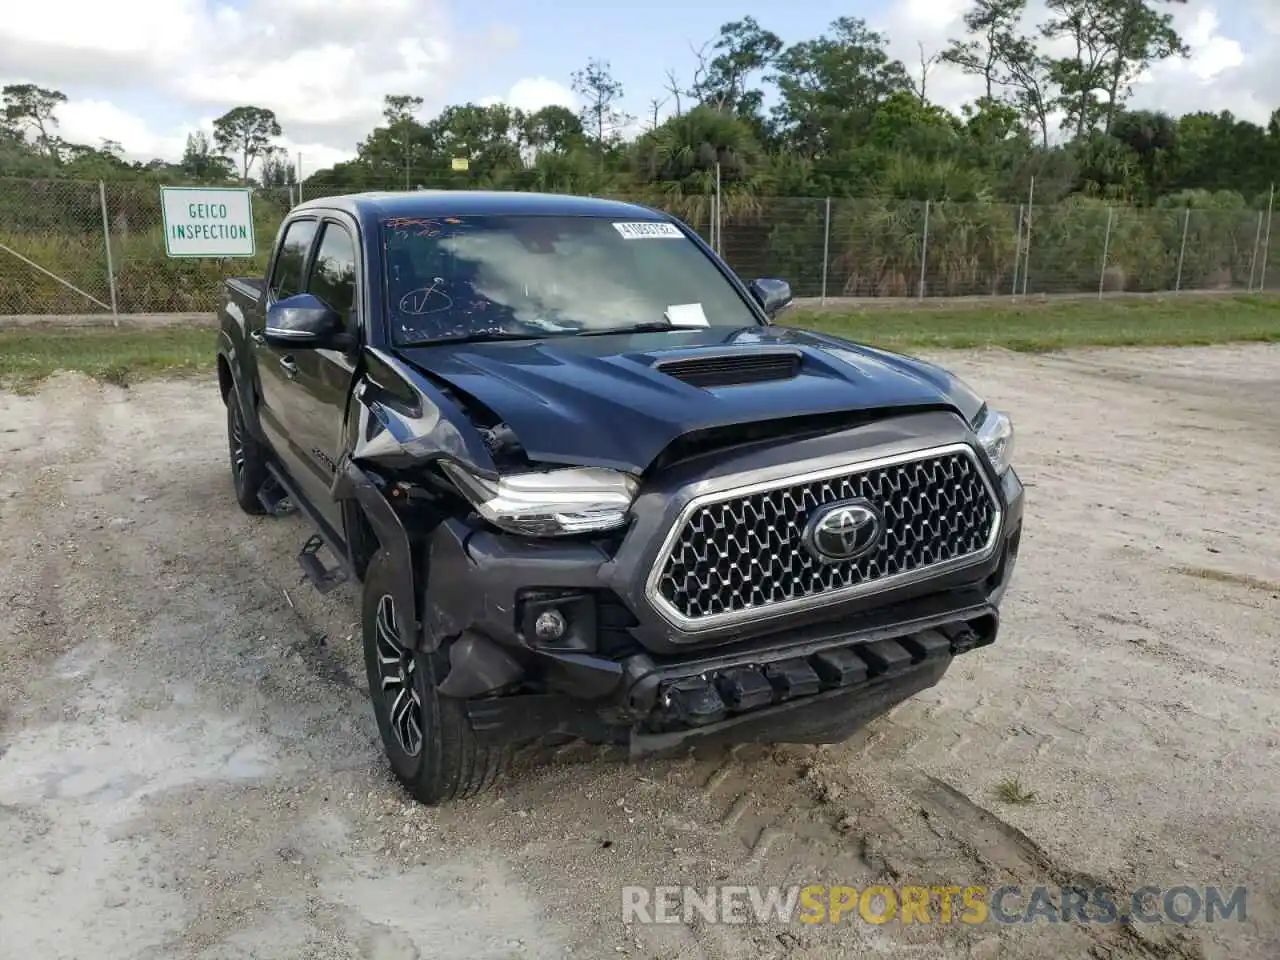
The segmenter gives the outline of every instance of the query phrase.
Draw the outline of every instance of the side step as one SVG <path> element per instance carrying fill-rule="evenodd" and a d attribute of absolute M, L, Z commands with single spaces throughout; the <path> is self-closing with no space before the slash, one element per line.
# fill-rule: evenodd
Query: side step
<path fill-rule="evenodd" d="M 324 545 L 324 541 L 319 534 L 312 534 L 298 553 L 298 561 L 305 574 L 317 591 L 324 593 L 328 592 L 346 581 L 347 577 L 346 571 L 339 565 L 327 567 L 317 553 Z"/>
<path fill-rule="evenodd" d="M 287 516 L 296 512 L 297 508 L 290 499 L 288 493 L 279 482 L 273 474 L 269 474 L 265 482 L 259 490 L 258 498 L 267 511 L 269 515 L 279 517 Z"/>

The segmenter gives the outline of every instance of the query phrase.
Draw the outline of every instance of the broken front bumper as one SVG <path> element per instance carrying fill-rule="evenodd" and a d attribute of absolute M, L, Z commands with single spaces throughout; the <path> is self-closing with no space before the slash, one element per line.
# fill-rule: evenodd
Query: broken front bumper
<path fill-rule="evenodd" d="M 650 546 L 689 500 L 685 489 L 660 489 L 639 505 L 630 543 L 615 551 L 583 541 L 532 542 L 449 520 L 436 529 L 426 556 L 429 584 L 421 605 L 425 638 L 449 644 L 450 668 L 440 687 L 443 694 L 466 700 L 477 735 L 492 742 L 519 741 L 558 731 L 600 741 L 629 742 L 636 751 L 659 750 L 691 738 L 726 734 L 737 740 L 827 742 L 844 739 L 864 722 L 940 680 L 955 657 L 996 640 L 1000 604 L 1017 560 L 1023 513 L 1023 490 L 1014 470 L 996 479 L 999 515 L 991 549 L 975 562 L 870 594 L 843 595 L 830 602 L 709 631 L 684 631 L 659 615 L 647 601 L 644 587 L 656 555 Z M 894 442 L 921 447 L 920 435 L 936 436 L 948 426 L 936 414 L 899 422 Z M 557 637 L 538 636 L 538 615 L 554 609 L 564 623 Z M 846 449 L 860 447 L 845 436 Z"/>
<path fill-rule="evenodd" d="M 629 743 L 634 754 L 663 750 L 688 740 L 725 736 L 737 741 L 826 743 L 843 741 L 862 724 L 940 680 L 955 657 L 995 641 L 999 612 L 976 591 L 964 591 L 924 601 L 913 620 L 883 617 L 853 629 L 835 626 L 794 637 L 776 637 L 742 647 L 709 652 L 697 657 L 657 658 L 642 652 L 618 659 L 583 654 L 554 656 L 543 662 L 553 693 L 470 699 L 468 707 L 476 733 L 488 742 L 514 742 L 558 731 L 602 742 Z"/>

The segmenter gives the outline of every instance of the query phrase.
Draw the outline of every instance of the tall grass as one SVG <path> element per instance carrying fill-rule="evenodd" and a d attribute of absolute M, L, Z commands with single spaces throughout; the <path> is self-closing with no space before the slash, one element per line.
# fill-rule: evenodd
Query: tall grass
<path fill-rule="evenodd" d="M 722 253 L 741 276 L 779 276 L 790 280 L 797 296 L 948 296 L 1008 294 L 1025 289 L 1029 294 L 1210 289 L 1241 291 L 1256 287 L 1264 274 L 1259 213 L 1234 194 L 1207 194 L 1180 199 L 1193 206 L 1189 221 L 1183 208 L 1110 208 L 1102 201 L 1081 197 L 1026 213 L 1016 206 L 875 200 L 831 199 L 815 198 L 735 197 L 722 214 Z M 253 198 L 258 252 L 255 259 L 171 259 L 165 256 L 158 188 L 149 184 L 108 184 L 108 212 L 118 308 L 123 312 L 209 311 L 216 305 L 223 277 L 262 272 L 288 201 L 283 197 L 259 191 Z M 63 181 L 0 181 L 0 242 L 106 304 L 111 299 L 97 185 Z M 93 312 L 99 309 L 79 294 L 0 250 L 0 314 Z M 655 190 L 626 197 L 672 212 L 708 238 L 714 211 L 708 196 Z M 1272 245 L 1265 273 L 1269 290 L 1280 288 L 1280 243 Z"/>

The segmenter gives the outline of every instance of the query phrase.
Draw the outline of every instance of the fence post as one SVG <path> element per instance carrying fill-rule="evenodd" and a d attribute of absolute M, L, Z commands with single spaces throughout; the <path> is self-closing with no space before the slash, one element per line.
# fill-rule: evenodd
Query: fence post
<path fill-rule="evenodd" d="M 1114 208 L 1109 206 L 1104 244 L 1098 294 L 1101 300 L 1104 294 L 1106 273 L 1109 253 L 1109 246 L 1112 230 Z"/>
<path fill-rule="evenodd" d="M 302 182 L 303 182 L 302 171 L 302 154 L 300 150 L 297 155 L 297 164 L 295 170 L 295 179 L 297 183 L 297 195 L 299 204 L 303 201 Z"/>
<path fill-rule="evenodd" d="M 714 248 L 717 255 L 723 257 L 722 242 L 722 201 L 721 178 L 721 167 L 719 161 L 715 165 L 715 243 Z"/>
<path fill-rule="evenodd" d="M 925 294 L 930 215 L 931 201 L 927 199 L 925 204 L 919 285 L 918 298 L 923 301 Z"/>
<path fill-rule="evenodd" d="M 719 247 L 716 235 L 717 214 L 716 209 L 717 197 L 714 190 L 709 198 L 709 206 L 708 210 L 709 224 L 709 242 L 712 249 L 718 256 Z"/>
<path fill-rule="evenodd" d="M 1023 282 L 1023 288 L 1022 292 L 1024 299 L 1028 293 L 1029 265 L 1033 224 L 1035 179 L 1033 175 L 1030 180 L 1029 195 L 1027 207 L 1026 238 L 1024 255 Z"/>
<path fill-rule="evenodd" d="M 1273 182 L 1270 191 L 1267 216 L 1267 224 L 1262 249 L 1262 257 L 1259 275 L 1258 293 L 1265 292 L 1265 280 L 1269 257 L 1269 246 L 1270 242 L 1275 199 L 1275 186 Z"/>
<path fill-rule="evenodd" d="M 1249 280 L 1247 289 L 1249 293 L 1253 293 L 1253 286 L 1256 273 L 1259 245 L 1261 241 L 1264 218 L 1265 214 L 1261 209 L 1258 213 L 1258 220 L 1255 235 L 1255 241 L 1252 251 Z"/>
<path fill-rule="evenodd" d="M 109 220 L 106 198 L 104 181 L 100 179 L 99 184 L 100 205 L 103 229 L 112 316 L 114 325 L 118 327 L 118 302 L 111 243 Z"/>
<path fill-rule="evenodd" d="M 828 272 L 830 241 L 831 215 L 831 197 L 827 196 L 825 202 L 824 230 L 822 274 L 821 303 L 825 306 L 827 298 Z"/>
<path fill-rule="evenodd" d="M 1175 283 L 1175 295 L 1180 294 L 1181 284 L 1189 224 L 1191 213 L 1190 207 L 1188 207 L 1185 213 L 1177 271 Z"/>
<path fill-rule="evenodd" d="M 1016 225 L 1016 242 L 1012 289 L 1011 294 L 1015 299 L 1018 294 L 1019 281 L 1021 268 L 1022 252 L 1023 224 L 1025 205 L 1019 203 Z"/>

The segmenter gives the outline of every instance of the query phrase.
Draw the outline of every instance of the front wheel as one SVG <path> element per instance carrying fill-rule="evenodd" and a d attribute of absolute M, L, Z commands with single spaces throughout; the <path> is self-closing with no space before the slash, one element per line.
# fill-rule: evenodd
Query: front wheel
<path fill-rule="evenodd" d="M 410 649 L 403 632 L 406 616 L 398 610 L 391 590 L 390 555 L 380 550 L 368 565 L 362 587 L 362 628 L 368 681 L 376 721 L 388 761 L 395 776 L 417 801 L 430 806 L 475 795 L 491 787 L 502 773 L 507 755 L 506 750 L 477 744 L 462 701 L 438 694 L 436 685 L 447 662 L 441 654 Z"/>
<path fill-rule="evenodd" d="M 237 393 L 234 387 L 229 391 L 226 399 L 230 463 L 235 494 L 238 503 L 245 512 L 254 515 L 265 514 L 266 508 L 258 496 L 268 477 L 266 455 L 262 446 L 248 430 Z"/>

